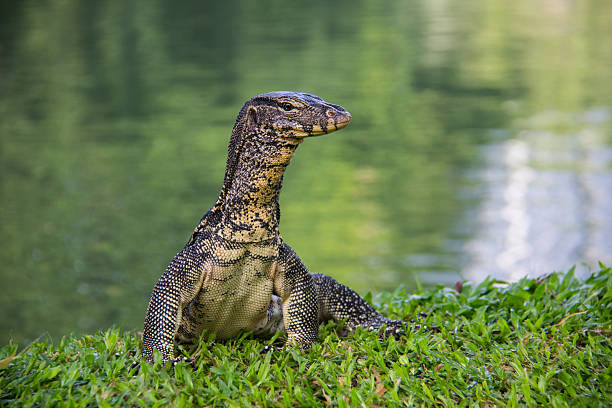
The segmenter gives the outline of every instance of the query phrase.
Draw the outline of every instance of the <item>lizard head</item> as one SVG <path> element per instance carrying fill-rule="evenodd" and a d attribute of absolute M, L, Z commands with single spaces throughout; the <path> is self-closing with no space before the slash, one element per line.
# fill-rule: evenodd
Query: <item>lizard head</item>
<path fill-rule="evenodd" d="M 241 156 L 253 160 L 283 163 L 287 165 L 296 148 L 306 137 L 326 134 L 345 127 L 351 120 L 351 114 L 340 106 L 329 103 L 314 95 L 305 93 L 282 91 L 277 91 L 258 95 L 248 100 L 243 106 L 239 113 L 233 130 L 228 149 L 228 158 L 226 170 L 225 185 L 231 184 Z M 246 148 L 250 153 L 243 154 Z"/>
<path fill-rule="evenodd" d="M 248 127 L 254 127 L 266 130 L 268 135 L 275 135 L 280 138 L 291 138 L 300 139 L 311 136 L 326 134 L 345 127 L 351 120 L 351 114 L 340 106 L 329 103 L 314 95 L 305 93 L 281 91 L 277 91 L 255 96 L 246 103 L 241 112 L 245 115 Z"/>

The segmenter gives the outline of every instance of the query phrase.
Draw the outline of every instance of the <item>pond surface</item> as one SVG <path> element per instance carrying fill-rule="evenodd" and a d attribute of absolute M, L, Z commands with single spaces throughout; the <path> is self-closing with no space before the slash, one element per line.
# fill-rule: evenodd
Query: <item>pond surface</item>
<path fill-rule="evenodd" d="M 0 342 L 26 342 L 39 336 L 89 332 L 114 325 L 128 329 L 141 328 L 151 288 L 176 252 L 182 248 L 202 214 L 214 203 L 222 183 L 230 131 L 240 106 L 252 95 L 273 90 L 308 91 L 347 108 L 354 115 L 352 125 L 338 133 L 305 141 L 288 168 L 281 197 L 283 235 L 312 271 L 327 273 L 362 292 L 452 283 L 462 279 L 480 281 L 488 274 L 507 281 L 579 265 L 580 274 L 612 260 L 612 7 L 611 1 L 426 1 L 202 2 L 121 1 L 89 2 L 63 0 L 34 5 L 18 1 L 0 8 L 0 288 Z"/>

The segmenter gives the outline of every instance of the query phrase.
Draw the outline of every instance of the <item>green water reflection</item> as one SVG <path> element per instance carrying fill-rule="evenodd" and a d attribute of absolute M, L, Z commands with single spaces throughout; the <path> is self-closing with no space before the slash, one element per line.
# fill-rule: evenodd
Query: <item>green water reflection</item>
<path fill-rule="evenodd" d="M 351 126 L 335 135 L 309 140 L 301 146 L 286 174 L 283 194 L 281 232 L 312 271 L 328 273 L 362 292 L 416 285 L 417 281 L 451 283 L 460 278 L 468 258 L 462 246 L 475 235 L 472 217 L 483 197 L 468 193 L 480 185 L 471 174 L 487 165 L 481 146 L 514 136 L 518 119 L 542 111 L 583 112 L 592 107 L 612 107 L 612 3 L 606 1 L 550 2 L 508 1 L 318 1 L 305 3 L 232 1 L 216 2 L 109 1 L 87 2 L 70 0 L 31 5 L 22 1 L 0 9 L 0 287 L 0 341 L 26 341 L 47 332 L 53 337 L 116 325 L 140 329 L 151 288 L 174 254 L 183 247 L 195 224 L 216 198 L 223 176 L 227 143 L 233 122 L 242 103 L 254 94 L 274 90 L 308 91 L 347 108 L 354 115 Z M 610 121 L 605 122 L 605 144 L 610 145 Z M 555 122 L 549 128 L 566 126 Z"/>

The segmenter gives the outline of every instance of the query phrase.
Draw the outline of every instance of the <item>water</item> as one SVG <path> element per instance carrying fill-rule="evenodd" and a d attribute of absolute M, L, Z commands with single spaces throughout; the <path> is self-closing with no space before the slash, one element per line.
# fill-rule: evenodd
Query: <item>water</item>
<path fill-rule="evenodd" d="M 63 0 L 30 6 L 24 1 L 0 9 L 0 288 L 0 340 L 25 342 L 46 333 L 53 337 L 117 325 L 140 329 L 152 286 L 220 191 L 230 130 L 241 104 L 254 94 L 275 90 L 308 91 L 347 108 L 353 115 L 352 125 L 338 133 L 305 141 L 288 169 L 281 198 L 283 235 L 312 271 L 328 273 L 363 293 L 405 286 L 451 284 L 460 279 L 478 281 L 488 274 L 507 280 L 566 269 L 576 264 L 612 263 L 612 47 L 612 4 L 604 1 L 499 1 L 311 2 L 307 4 L 271 2 L 82 2 Z"/>
<path fill-rule="evenodd" d="M 566 271 L 567 265 L 588 260 L 609 260 L 612 254 L 612 181 L 610 165 L 612 161 L 612 148 L 606 143 L 604 129 L 601 124 L 612 120 L 612 109 L 595 108 L 577 115 L 565 115 L 555 112 L 532 118 L 522 125 L 526 127 L 514 137 L 498 143 L 491 143 L 483 147 L 488 163 L 475 177 L 484 193 L 476 220 L 477 232 L 467 245 L 470 261 L 463 270 L 466 278 L 477 281 L 486 269 L 492 275 L 508 281 L 516 280 L 525 275 L 538 276 L 545 270 Z M 558 123 L 563 122 L 574 123 L 575 131 L 558 132 L 536 125 L 542 121 Z M 589 268 L 583 268 L 578 271 L 586 274 Z"/>

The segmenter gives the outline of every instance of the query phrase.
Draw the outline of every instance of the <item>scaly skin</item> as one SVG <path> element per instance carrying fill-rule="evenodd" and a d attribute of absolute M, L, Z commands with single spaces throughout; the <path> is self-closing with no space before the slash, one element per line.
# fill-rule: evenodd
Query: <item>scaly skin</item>
<path fill-rule="evenodd" d="M 143 339 L 143 356 L 152 361 L 154 348 L 158 349 L 165 362 L 174 359 L 174 342 L 188 343 L 197 340 L 204 330 L 215 332 L 218 339 L 230 338 L 245 330 L 261 334 L 271 334 L 279 330 L 287 332 L 287 344 L 307 350 L 316 341 L 319 324 L 330 319 L 337 321 L 344 320 L 349 327 L 363 326 L 370 329 L 378 329 L 385 325 L 388 333 L 397 335 L 406 324 L 385 318 L 355 292 L 326 275 L 309 273 L 297 255 L 282 239 L 278 230 L 280 211 L 278 201 L 284 171 L 299 144 L 307 137 L 329 133 L 347 126 L 352 116 L 340 106 L 328 103 L 313 95 L 293 92 L 272 92 L 256 96 L 245 103 L 239 114 L 230 139 L 224 184 L 217 201 L 201 220 L 184 249 L 174 258 L 154 288 L 145 319 Z"/>

